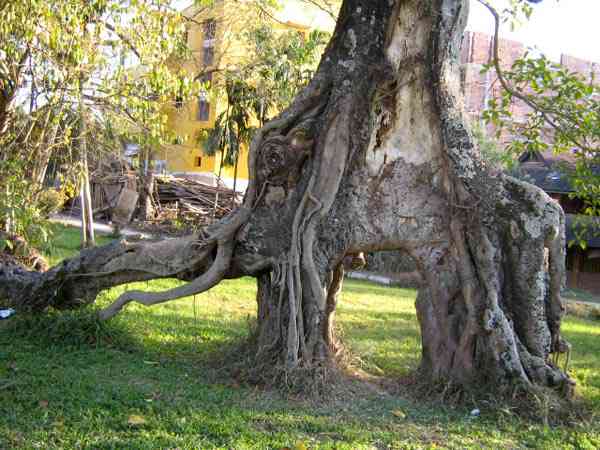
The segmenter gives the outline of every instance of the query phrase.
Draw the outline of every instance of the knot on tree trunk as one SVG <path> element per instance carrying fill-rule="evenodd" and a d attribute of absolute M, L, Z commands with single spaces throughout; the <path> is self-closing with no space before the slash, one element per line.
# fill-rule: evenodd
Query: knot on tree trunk
<path fill-rule="evenodd" d="M 259 165 L 258 174 L 259 184 L 266 182 L 272 185 L 290 188 L 295 187 L 300 177 L 302 166 L 311 153 L 314 143 L 312 139 L 307 136 L 303 130 L 294 130 L 287 136 L 274 136 L 266 138 L 259 151 Z"/>

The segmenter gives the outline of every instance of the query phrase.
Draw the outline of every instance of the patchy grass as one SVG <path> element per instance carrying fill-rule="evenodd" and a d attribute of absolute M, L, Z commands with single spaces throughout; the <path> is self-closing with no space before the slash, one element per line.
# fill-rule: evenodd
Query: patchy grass
<path fill-rule="evenodd" d="M 93 310 L 51 314 L 40 317 L 17 317 L 0 323 L 0 448 L 117 448 L 122 449 L 195 448 L 274 449 L 289 448 L 357 449 L 378 448 L 412 449 L 419 448 L 498 448 L 592 449 L 600 447 L 599 420 L 553 428 L 517 419 L 513 411 L 491 412 L 485 403 L 453 408 L 408 396 L 394 395 L 358 386 L 340 397 L 318 404 L 241 384 L 235 379 L 223 375 L 208 362 L 221 355 L 226 346 L 245 337 L 255 313 L 255 283 L 247 278 L 225 282 L 203 295 L 149 308 L 133 305 L 109 323 L 98 323 Z M 346 281 L 338 316 L 344 340 L 366 372 L 394 379 L 405 375 L 418 365 L 420 345 L 413 290 L 382 287 L 363 282 Z M 563 332 L 573 345 L 572 374 L 578 381 L 580 395 L 598 411 L 600 407 L 600 323 L 576 318 L 566 319 Z M 55 247 L 54 260 L 73 253 L 79 247 L 77 230 L 60 230 L 60 243 Z M 119 287 L 102 295 L 98 304 L 105 305 L 124 289 Z M 149 283 L 147 289 L 170 288 L 177 282 L 165 280 Z M 479 407 L 483 414 L 478 418 L 470 418 L 469 408 Z"/>

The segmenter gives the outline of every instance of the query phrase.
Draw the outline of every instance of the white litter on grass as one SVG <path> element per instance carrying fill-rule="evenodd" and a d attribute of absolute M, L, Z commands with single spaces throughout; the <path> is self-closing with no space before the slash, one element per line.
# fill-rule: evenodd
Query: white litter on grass
<path fill-rule="evenodd" d="M 9 309 L 0 309 L 0 319 L 6 319 L 15 314 L 15 310 L 11 308 L 7 308 Z"/>
<path fill-rule="evenodd" d="M 470 413 L 471 416 L 474 417 L 479 417 L 481 413 L 479 409 L 473 409 Z"/>
<path fill-rule="evenodd" d="M 375 274 L 359 272 L 360 271 L 349 271 L 346 275 L 350 278 L 362 280 L 366 280 L 385 285 L 391 285 L 392 281 L 390 278 L 383 276 Z"/>

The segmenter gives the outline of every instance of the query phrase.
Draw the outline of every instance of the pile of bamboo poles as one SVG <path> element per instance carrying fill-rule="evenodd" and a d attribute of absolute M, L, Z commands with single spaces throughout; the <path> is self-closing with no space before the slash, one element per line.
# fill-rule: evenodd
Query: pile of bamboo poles
<path fill-rule="evenodd" d="M 199 225 L 206 225 L 226 215 L 241 203 L 242 195 L 238 192 L 234 197 L 234 191 L 224 186 L 211 186 L 192 179 L 176 177 L 168 175 L 158 175 L 153 178 L 150 199 L 154 213 L 154 222 L 158 223 L 176 219 Z M 136 190 L 141 193 L 141 182 L 136 173 L 108 173 L 97 170 L 92 175 L 91 185 L 93 212 L 97 218 L 112 218 L 112 213 L 118 202 L 119 197 L 124 189 Z M 80 214 L 80 205 L 77 198 L 71 204 L 69 208 L 71 214 Z"/>
<path fill-rule="evenodd" d="M 189 219 L 208 218 L 220 218 L 227 214 L 241 202 L 241 196 L 238 192 L 234 197 L 234 191 L 226 187 L 220 186 L 211 186 L 189 179 L 170 176 L 160 176 L 155 178 L 155 188 L 154 201 L 160 209 L 165 208 L 176 208 L 182 216 Z"/>

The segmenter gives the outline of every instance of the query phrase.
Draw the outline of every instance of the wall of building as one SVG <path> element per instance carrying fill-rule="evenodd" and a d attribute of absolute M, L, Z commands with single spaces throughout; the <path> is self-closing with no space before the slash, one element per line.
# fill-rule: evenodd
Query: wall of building
<path fill-rule="evenodd" d="M 161 159 L 167 161 L 167 171 L 172 172 L 213 172 L 215 165 L 215 156 L 209 156 L 205 155 L 199 145 L 169 145 L 163 147 L 161 150 L 162 155 L 156 155 L 157 159 Z M 198 167 L 198 158 L 200 158 L 200 164 Z"/>
<path fill-rule="evenodd" d="M 600 295 L 600 276 L 598 273 L 590 272 L 580 272 L 577 274 L 571 271 L 567 271 L 567 287 L 572 288 L 576 288 L 585 290 L 596 295 Z"/>
<path fill-rule="evenodd" d="M 199 142 L 198 135 L 201 130 L 212 128 L 217 116 L 220 112 L 217 100 L 209 89 L 204 98 L 208 103 L 208 117 L 201 118 L 199 114 L 201 98 L 197 97 L 190 101 L 180 104 L 174 101 L 170 104 L 165 106 L 168 116 L 168 127 L 177 137 L 177 143 L 165 146 L 162 150 L 165 156 L 167 172 L 181 174 L 201 174 L 212 176 L 217 169 L 217 163 L 220 159 L 218 155 L 214 156 L 205 155 L 202 146 Z M 201 75 L 211 73 L 221 66 L 230 49 L 226 33 L 231 24 L 226 26 L 226 2 L 218 2 L 211 8 L 207 8 L 192 6 L 183 12 L 192 19 L 187 30 L 187 43 L 190 50 L 190 59 L 175 62 L 188 76 L 202 79 Z M 208 39 L 205 32 L 204 23 L 209 20 L 214 20 L 216 24 L 216 30 L 214 38 Z M 211 51 L 213 55 L 212 61 L 207 64 L 206 56 Z"/>
<path fill-rule="evenodd" d="M 501 88 L 494 69 L 481 73 L 484 66 L 492 61 L 493 53 L 493 36 L 484 33 L 467 31 L 464 36 L 461 51 L 462 88 L 465 96 L 464 101 L 465 111 L 472 121 L 480 122 L 483 113 L 490 98 L 500 98 Z M 569 55 L 563 54 L 560 59 L 560 63 L 571 71 L 579 73 L 589 79 L 594 75 L 596 82 L 600 81 L 600 63 L 580 59 Z M 511 67 L 513 63 L 525 53 L 526 48 L 522 43 L 505 39 L 499 39 L 499 56 L 501 67 L 507 69 Z M 515 122 L 524 122 L 527 114 L 532 110 L 520 100 L 515 100 L 511 106 L 511 113 Z M 506 142 L 514 138 L 514 136 L 501 136 L 501 142 Z"/>

